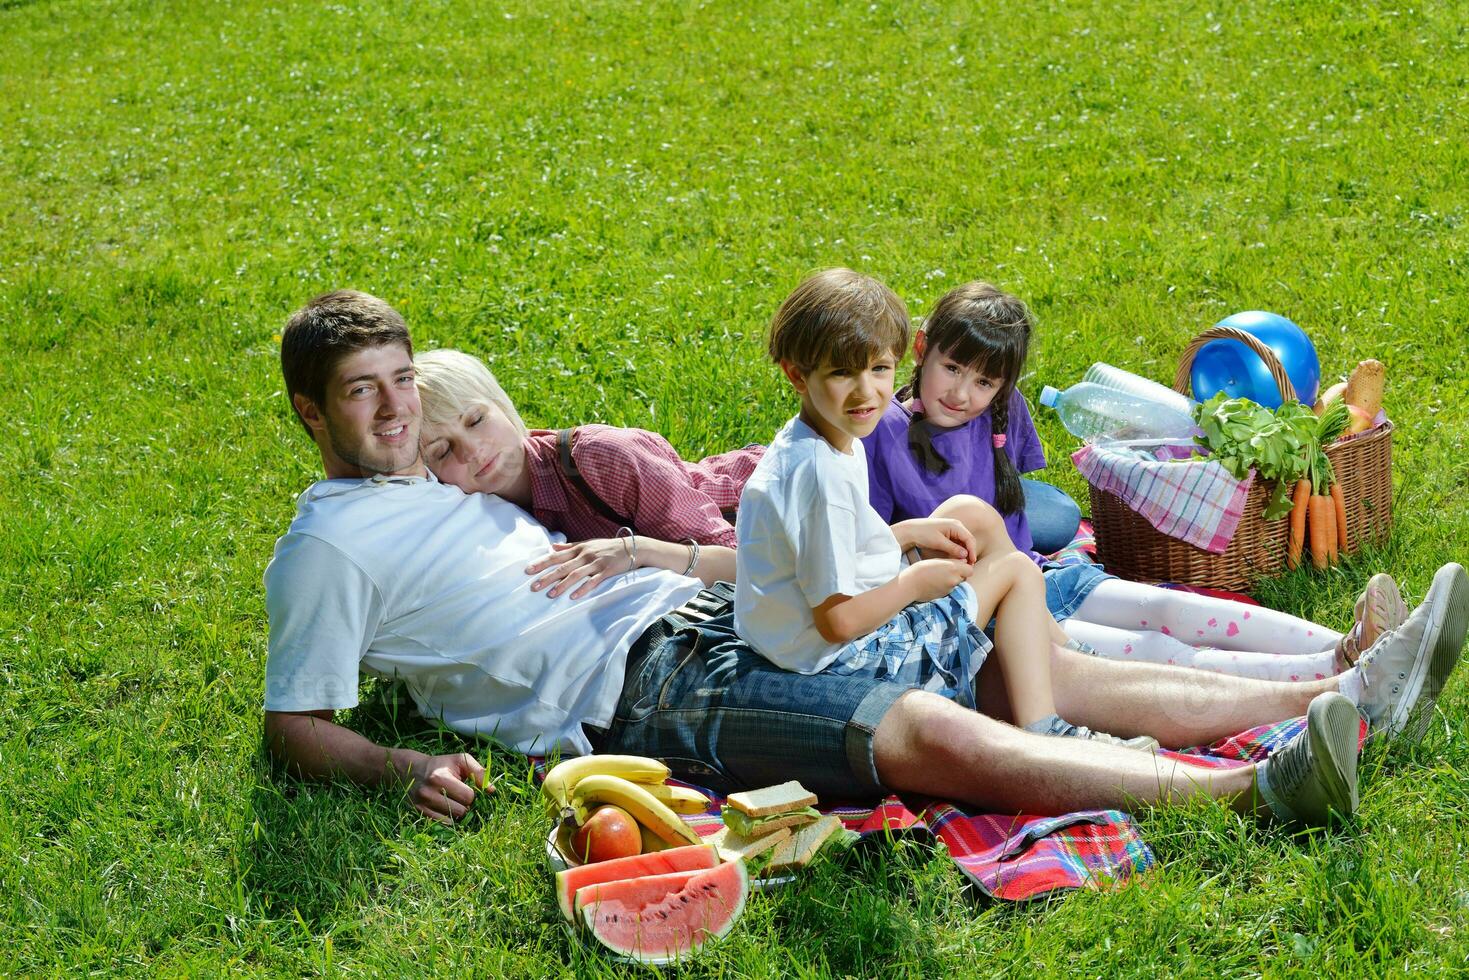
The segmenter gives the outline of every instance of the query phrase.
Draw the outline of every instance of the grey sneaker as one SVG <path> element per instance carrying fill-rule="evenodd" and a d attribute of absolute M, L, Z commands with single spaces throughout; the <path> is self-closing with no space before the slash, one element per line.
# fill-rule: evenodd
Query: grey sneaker
<path fill-rule="evenodd" d="M 1125 739 L 1070 723 L 1054 714 L 1027 726 L 1026 730 L 1047 736 L 1077 738 L 1132 749 L 1150 752 L 1158 748 L 1159 744 L 1156 738 L 1144 735 Z"/>
<path fill-rule="evenodd" d="M 1428 727 L 1437 698 L 1458 661 L 1469 624 L 1469 577 L 1458 563 L 1448 563 L 1439 569 L 1425 598 L 1400 627 L 1386 632 L 1362 657 L 1357 667 L 1364 687 L 1358 703 L 1374 731 L 1382 731 L 1389 737 L 1403 736 L 1413 740 L 1420 739 Z"/>
<path fill-rule="evenodd" d="M 1354 814 L 1358 803 L 1357 778 L 1359 716 L 1351 700 L 1336 692 L 1327 692 L 1314 697 L 1308 708 L 1306 728 L 1256 768 L 1256 784 L 1272 815 L 1278 820 L 1306 827 L 1325 826 L 1333 812 L 1345 818 Z"/>

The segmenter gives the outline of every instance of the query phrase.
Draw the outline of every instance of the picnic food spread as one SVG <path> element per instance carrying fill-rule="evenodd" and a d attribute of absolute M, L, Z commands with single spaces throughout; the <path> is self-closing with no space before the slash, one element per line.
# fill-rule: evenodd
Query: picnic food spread
<path fill-rule="evenodd" d="M 657 760 L 634 756 L 592 755 L 561 762 L 546 773 L 541 790 L 548 812 L 556 821 L 550 845 L 565 867 L 555 873 L 556 901 L 567 925 L 586 928 L 600 943 L 621 956 L 649 964 L 670 963 L 692 955 L 706 942 L 725 936 L 742 912 L 751 883 L 751 863 L 764 881 L 783 880 L 808 864 L 824 847 L 851 839 L 837 818 L 815 810 L 816 796 L 794 781 L 730 796 L 721 813 L 725 826 L 706 844 L 678 813 L 706 813 L 711 800 L 691 787 L 666 784 L 670 770 Z"/>

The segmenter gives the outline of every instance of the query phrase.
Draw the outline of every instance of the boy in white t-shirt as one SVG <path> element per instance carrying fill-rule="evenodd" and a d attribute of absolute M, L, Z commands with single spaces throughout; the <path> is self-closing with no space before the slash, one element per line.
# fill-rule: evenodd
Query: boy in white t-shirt
<path fill-rule="evenodd" d="M 1030 731 L 1118 741 L 1065 722 L 1056 713 L 1050 677 L 1050 635 L 1042 577 L 1031 559 L 1015 550 L 997 512 L 976 498 L 953 498 L 927 518 L 887 526 L 868 503 L 867 462 L 857 440 L 874 430 L 893 394 L 895 368 L 908 343 L 909 321 L 903 301 L 880 282 L 846 269 L 830 269 L 809 277 L 785 300 L 772 322 L 768 350 L 801 398 L 801 412 L 781 429 L 744 489 L 739 506 L 735 615 L 736 630 L 762 657 L 798 673 L 862 673 L 933 691 L 969 707 L 978 707 L 974 680 L 991 646 L 980 625 L 996 617 L 996 650 L 1012 720 Z M 1128 743 L 1149 748 L 1157 742 L 1142 738 Z M 904 554 L 916 550 L 918 559 L 905 564 Z"/>

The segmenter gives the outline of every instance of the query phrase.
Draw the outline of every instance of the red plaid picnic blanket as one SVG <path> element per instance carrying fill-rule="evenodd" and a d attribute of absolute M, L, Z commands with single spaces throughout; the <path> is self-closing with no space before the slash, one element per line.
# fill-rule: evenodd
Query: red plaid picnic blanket
<path fill-rule="evenodd" d="M 1091 810 L 1053 816 L 977 812 L 949 802 L 893 795 L 870 807 L 838 806 L 821 808 L 826 813 L 836 814 L 846 828 L 869 838 L 904 833 L 941 840 L 957 866 L 979 893 L 995 900 L 1022 901 L 1060 890 L 1115 887 L 1154 866 L 1156 860 L 1131 815 L 1117 810 Z M 1263 759 L 1302 729 L 1303 717 L 1255 728 L 1209 745 L 1166 754 L 1213 768 L 1234 767 Z M 703 789 L 713 802 L 707 812 L 683 818 L 703 837 L 714 835 L 722 826 L 718 809 L 724 799 Z M 536 765 L 537 778 L 543 775 L 543 765 Z M 1364 722 L 1361 737 L 1367 736 Z"/>

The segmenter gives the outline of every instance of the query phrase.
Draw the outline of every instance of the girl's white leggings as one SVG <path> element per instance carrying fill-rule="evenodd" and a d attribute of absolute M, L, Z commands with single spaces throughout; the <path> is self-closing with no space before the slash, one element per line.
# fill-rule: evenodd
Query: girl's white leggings
<path fill-rule="evenodd" d="M 1060 623 L 1067 635 L 1094 648 L 1099 655 L 1113 659 L 1180 665 L 1251 678 L 1286 681 L 1319 679 L 1336 673 L 1334 649 L 1342 634 L 1312 622 L 1266 608 L 1110 578 L 1096 586 L 1071 618 Z"/>

